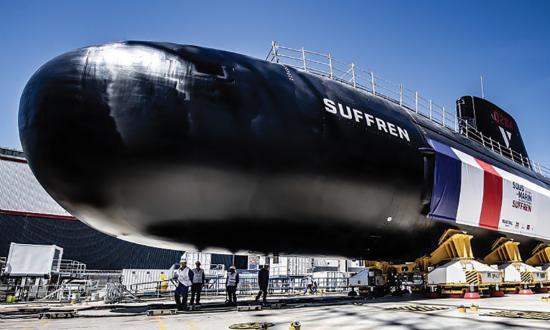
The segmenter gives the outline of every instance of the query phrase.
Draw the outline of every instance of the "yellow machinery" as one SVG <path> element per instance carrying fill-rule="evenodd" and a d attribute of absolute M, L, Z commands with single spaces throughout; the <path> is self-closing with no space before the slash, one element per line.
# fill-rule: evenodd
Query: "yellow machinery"
<path fill-rule="evenodd" d="M 390 263 L 383 261 L 369 260 L 365 260 L 364 263 L 365 267 L 370 268 L 375 268 L 380 270 L 384 273 L 386 273 L 390 265 Z"/>
<path fill-rule="evenodd" d="M 543 289 L 540 291 L 547 291 L 550 287 L 550 245 L 545 243 L 541 243 L 534 248 L 532 252 L 532 256 L 525 261 L 528 265 L 540 267 L 545 274 L 545 280 L 543 285 Z"/>
<path fill-rule="evenodd" d="M 394 268 L 396 273 L 404 274 L 411 273 L 418 269 L 418 265 L 416 263 L 412 262 L 405 263 L 399 264 L 390 263 L 385 261 L 380 261 L 364 260 L 364 264 L 366 267 L 378 269 L 385 273 Z"/>
<path fill-rule="evenodd" d="M 159 292 L 164 293 L 168 291 L 168 289 L 169 283 L 167 279 L 167 275 L 162 272 L 161 273 L 159 276 L 160 285 L 159 288 Z"/>
<path fill-rule="evenodd" d="M 366 267 L 372 270 L 379 270 L 384 276 L 383 285 L 393 294 L 406 291 L 415 292 L 419 292 L 423 290 L 424 280 L 423 272 L 419 269 L 416 263 L 412 262 L 397 264 L 381 261 L 377 261 L 365 260 L 364 262 Z M 359 289 L 360 294 L 365 290 Z M 380 281 L 375 281 L 375 283 L 380 283 Z"/>
<path fill-rule="evenodd" d="M 478 298 L 480 292 L 488 291 L 492 289 L 497 291 L 501 281 L 501 277 L 499 271 L 480 262 L 475 260 L 473 254 L 470 241 L 474 237 L 465 232 L 453 229 L 447 229 L 438 242 L 439 246 L 428 256 L 419 258 L 416 262 L 420 268 L 427 273 L 427 286 L 431 292 L 439 292 L 445 295 L 458 296 L 464 295 L 470 298 Z"/>
<path fill-rule="evenodd" d="M 518 246 L 519 246 L 519 242 L 515 242 L 514 240 L 505 237 L 501 237 L 494 242 L 491 248 L 492 251 L 484 258 L 484 261 L 489 264 L 494 264 L 506 262 L 522 262 L 522 261 Z"/>
<path fill-rule="evenodd" d="M 414 263 L 392 264 L 382 261 L 365 261 L 366 266 L 381 270 L 389 281 L 393 273 L 394 278 L 399 278 L 397 282 L 413 291 L 419 290 L 424 287 L 429 289 L 429 292 L 453 296 L 479 297 L 479 293 L 499 290 L 499 286 L 502 282 L 500 271 L 475 260 L 471 246 L 471 240 L 473 236 L 457 229 L 448 229 L 443 234 L 438 243 L 438 247 L 429 255 L 417 259 Z"/>
<path fill-rule="evenodd" d="M 532 252 L 532 257 L 526 260 L 526 263 L 533 266 L 539 266 L 547 264 L 550 264 L 550 245 L 549 245 L 545 243 L 541 243 L 534 248 Z"/>
<path fill-rule="evenodd" d="M 429 255 L 417 259 L 416 262 L 421 269 L 427 271 L 429 267 L 439 264 L 443 261 L 455 259 L 462 259 L 466 260 L 473 259 L 473 254 L 470 242 L 473 236 L 461 231 L 453 229 L 447 229 L 440 238 L 438 244 L 438 248 Z"/>
<path fill-rule="evenodd" d="M 474 259 L 471 243 L 472 236 L 463 231 L 448 228 L 443 234 L 438 243 L 438 247 L 429 255 L 417 259 L 414 263 L 394 264 L 382 261 L 364 261 L 367 267 L 381 271 L 386 277 L 386 283 L 393 271 L 400 279 L 422 274 L 424 285 L 432 293 L 439 293 L 451 296 L 463 294 L 467 297 L 473 297 L 479 293 L 489 292 L 493 295 L 498 296 L 502 294 L 501 290 L 508 292 L 528 293 L 529 289 L 535 289 L 540 292 L 550 288 L 550 244 L 541 244 L 534 249 L 532 257 L 523 263 L 519 249 L 519 243 L 507 237 L 501 237 L 492 245 L 491 252 L 483 259 L 483 263 Z M 405 283 L 401 279 L 400 283 Z"/>
<path fill-rule="evenodd" d="M 530 265 L 523 262 L 518 248 L 519 243 L 509 238 L 501 237 L 492 245 L 492 251 L 484 258 L 484 262 L 491 265 L 497 265 L 498 269 L 502 272 L 503 279 L 503 283 L 502 287 L 505 292 L 516 293 L 514 292 L 529 293 L 529 288 L 534 288 L 538 290 L 542 287 L 546 279 L 545 272 Z"/>

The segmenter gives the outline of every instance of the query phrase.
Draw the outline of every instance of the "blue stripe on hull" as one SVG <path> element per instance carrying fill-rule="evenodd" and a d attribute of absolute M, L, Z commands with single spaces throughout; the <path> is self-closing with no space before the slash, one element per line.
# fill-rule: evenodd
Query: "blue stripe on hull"
<path fill-rule="evenodd" d="M 429 217 L 435 219 L 451 221 L 456 221 L 458 206 L 460 197 L 461 179 L 461 162 L 451 149 L 451 148 L 436 141 L 430 141 L 436 151 L 435 162 L 434 179 Z"/>

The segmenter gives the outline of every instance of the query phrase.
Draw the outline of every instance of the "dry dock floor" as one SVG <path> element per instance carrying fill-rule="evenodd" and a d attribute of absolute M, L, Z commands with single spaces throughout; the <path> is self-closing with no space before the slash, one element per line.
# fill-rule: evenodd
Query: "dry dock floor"
<path fill-rule="evenodd" d="M 169 330 L 174 329 L 192 330 L 209 329 L 228 329 L 231 324 L 249 322 L 273 322 L 273 330 L 288 329 L 291 322 L 296 320 L 301 322 L 301 330 L 320 329 L 479 329 L 550 329 L 550 301 L 541 300 L 549 294 L 538 294 L 529 296 L 511 295 L 501 298 L 488 298 L 477 300 L 453 299 L 403 299 L 390 297 L 372 300 L 361 300 L 347 301 L 331 305 L 300 304 L 280 309 L 265 309 L 261 311 L 237 311 L 233 308 L 222 310 L 187 312 L 163 316 L 146 316 L 143 311 L 133 314 L 120 310 L 81 310 L 76 318 L 66 319 L 8 318 L 0 319 L 0 329 L 130 329 L 134 330 L 149 329 Z M 473 304 L 478 305 L 480 310 L 460 312 L 458 307 L 462 305 L 468 307 Z M 499 313 L 499 316 L 490 316 L 491 313 Z"/>

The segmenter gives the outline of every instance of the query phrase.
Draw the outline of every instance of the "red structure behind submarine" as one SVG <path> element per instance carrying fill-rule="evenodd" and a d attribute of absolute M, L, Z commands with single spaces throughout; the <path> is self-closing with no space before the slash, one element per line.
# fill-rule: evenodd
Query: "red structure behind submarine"
<path fill-rule="evenodd" d="M 463 229 L 476 236 L 472 243 L 477 254 L 486 252 L 495 239 L 507 230 L 482 224 L 467 224 L 445 216 L 439 209 L 449 204 L 448 176 L 443 169 L 455 169 L 442 149 L 459 150 L 486 164 L 500 168 L 544 190 L 549 189 L 549 181 L 529 168 L 490 151 L 460 134 L 444 128 L 388 101 L 337 82 L 280 65 L 221 50 L 165 43 L 129 41 L 82 48 L 56 57 L 38 70 L 29 81 L 21 98 L 19 120 L 21 142 L 33 172 L 49 194 L 73 215 L 97 229 L 120 238 L 136 241 L 141 237 L 153 238 L 152 244 L 161 247 L 166 242 L 175 242 L 201 249 L 209 247 L 295 254 L 325 254 L 391 260 L 411 259 L 432 251 L 444 229 L 452 227 Z M 459 99 L 463 117 L 470 116 L 500 135 L 498 124 L 514 133 L 513 148 L 525 152 L 515 121 L 497 107 L 482 99 L 466 97 Z M 522 242 L 521 248 L 528 252 L 537 242 L 549 240 L 532 227 L 530 231 L 509 231 L 505 234 Z M 479 116 L 482 111 L 500 114 L 499 121 L 483 123 Z M 441 181 L 447 182 L 442 192 Z"/>

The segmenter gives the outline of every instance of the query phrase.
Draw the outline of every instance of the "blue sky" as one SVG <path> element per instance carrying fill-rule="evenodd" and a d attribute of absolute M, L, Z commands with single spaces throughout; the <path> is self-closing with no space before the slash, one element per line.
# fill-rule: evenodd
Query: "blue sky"
<path fill-rule="evenodd" d="M 454 108 L 455 100 L 462 95 L 480 95 L 479 76 L 484 75 L 486 98 L 501 106 L 516 118 L 531 157 L 549 165 L 550 119 L 550 1 L 480 1 L 421 1 L 296 1 L 237 1 L 53 1 L 0 0 L 0 146 L 20 148 L 17 125 L 17 114 L 20 95 L 27 80 L 40 65 L 60 53 L 86 45 L 131 39 L 168 41 L 224 49 L 264 58 L 273 39 L 289 46 L 330 52 L 336 57 L 373 70 L 388 80 L 399 82 L 449 108 Z"/>

